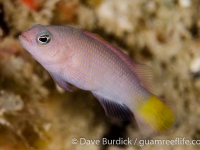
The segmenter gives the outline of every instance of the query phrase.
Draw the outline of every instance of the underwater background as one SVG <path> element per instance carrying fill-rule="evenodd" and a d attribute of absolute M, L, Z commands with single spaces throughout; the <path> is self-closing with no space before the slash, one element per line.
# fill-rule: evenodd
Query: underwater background
<path fill-rule="evenodd" d="M 200 0 L 142 0 L 0 0 L 0 150 L 27 150 L 31 149 L 40 150 L 144 150 L 150 149 L 155 150 L 176 150 L 183 149 L 194 150 L 200 148 Z M 176 122 L 173 128 L 169 132 L 147 139 L 143 137 L 139 128 L 134 120 L 123 122 L 112 119 L 107 117 L 102 107 L 95 97 L 89 92 L 74 88 L 72 93 L 63 90 L 57 87 L 53 80 L 44 68 L 31 57 L 21 46 L 17 36 L 34 24 L 53 25 L 67 25 L 90 31 L 100 36 L 110 43 L 118 47 L 135 60 L 151 67 L 155 84 L 156 94 L 160 97 L 168 100 L 174 111 L 176 116 Z M 133 144 L 96 144 L 90 142 L 93 140 L 99 140 L 102 142 L 103 137 L 111 141 L 118 140 L 131 139 Z M 188 144 L 179 142 L 175 144 L 152 143 L 160 139 L 165 140 L 172 140 L 179 139 L 180 141 L 187 140 L 197 142 Z M 78 143 L 73 143 L 73 139 L 77 139 Z M 145 145 L 142 140 L 147 140 Z M 136 144 L 133 142 L 137 139 Z"/>

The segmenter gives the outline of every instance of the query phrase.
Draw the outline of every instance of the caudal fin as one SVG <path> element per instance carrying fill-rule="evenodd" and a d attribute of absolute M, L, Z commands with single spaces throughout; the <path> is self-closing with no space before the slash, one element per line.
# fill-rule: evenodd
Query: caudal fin
<path fill-rule="evenodd" d="M 153 95 L 151 95 L 149 99 L 143 104 L 137 108 L 136 109 L 134 113 L 135 117 L 136 120 L 142 132 L 146 135 L 150 135 L 153 133 L 161 133 L 166 131 L 170 129 L 173 125 L 175 121 L 175 118 L 173 113 L 171 109 L 164 103 L 155 96 Z"/>

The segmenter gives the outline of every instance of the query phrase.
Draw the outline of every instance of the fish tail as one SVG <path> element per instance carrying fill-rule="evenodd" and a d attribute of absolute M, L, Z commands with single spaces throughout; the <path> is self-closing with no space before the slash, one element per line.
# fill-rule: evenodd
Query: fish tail
<path fill-rule="evenodd" d="M 161 100 L 155 96 L 153 95 L 151 95 L 147 101 L 136 108 L 135 112 L 134 110 L 134 115 L 137 122 L 142 131 L 147 135 L 154 133 L 159 133 L 164 132 L 171 128 L 173 125 L 175 121 L 175 117 L 173 112 L 172 111 L 169 106 L 168 106 Z"/>

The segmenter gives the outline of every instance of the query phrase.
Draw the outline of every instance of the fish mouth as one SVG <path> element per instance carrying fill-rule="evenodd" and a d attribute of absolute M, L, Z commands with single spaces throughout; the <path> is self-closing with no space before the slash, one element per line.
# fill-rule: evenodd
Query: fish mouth
<path fill-rule="evenodd" d="M 26 43 L 31 44 L 32 43 L 29 37 L 28 33 L 24 32 L 22 32 L 21 35 L 18 36 L 19 39 L 21 44 L 23 45 L 23 43 Z"/>
<path fill-rule="evenodd" d="M 26 38 L 26 36 L 24 32 L 22 34 L 17 37 L 21 40 L 19 41 L 23 40 L 27 41 Z"/>

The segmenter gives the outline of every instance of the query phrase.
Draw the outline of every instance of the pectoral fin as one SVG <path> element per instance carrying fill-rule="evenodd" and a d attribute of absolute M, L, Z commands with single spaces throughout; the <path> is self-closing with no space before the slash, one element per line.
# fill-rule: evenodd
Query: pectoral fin
<path fill-rule="evenodd" d="M 98 95 L 93 93 L 94 96 L 98 99 L 100 103 L 103 107 L 105 111 L 107 116 L 113 118 L 117 119 L 118 120 L 125 121 L 129 120 L 133 118 L 133 114 L 132 112 L 125 104 L 116 102 L 112 100 L 110 100 L 103 98 Z"/>
<path fill-rule="evenodd" d="M 51 73 L 50 74 L 51 76 L 58 85 L 62 88 L 70 92 L 73 92 L 70 87 L 70 84 L 64 80 Z"/>

